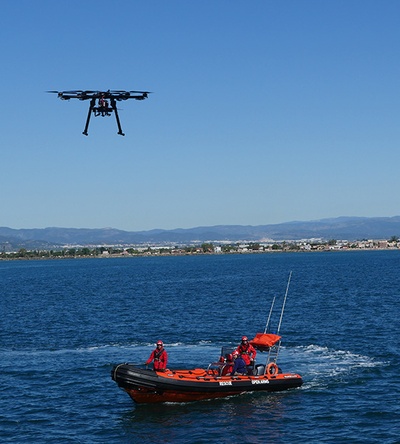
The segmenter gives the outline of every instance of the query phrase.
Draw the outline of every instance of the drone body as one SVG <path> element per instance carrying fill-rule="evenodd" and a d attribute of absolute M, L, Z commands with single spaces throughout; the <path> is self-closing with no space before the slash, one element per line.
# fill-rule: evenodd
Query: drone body
<path fill-rule="evenodd" d="M 147 98 L 149 93 L 148 91 L 135 91 L 113 90 L 102 91 L 78 90 L 73 90 L 69 91 L 47 91 L 51 93 L 57 93 L 58 97 L 62 100 L 78 99 L 83 101 L 86 100 L 90 100 L 89 109 L 83 134 L 87 136 L 90 119 L 92 113 L 96 116 L 110 116 L 114 111 L 118 128 L 118 134 L 124 136 L 121 126 L 116 104 L 117 101 L 128 100 L 128 99 L 143 100 Z"/>

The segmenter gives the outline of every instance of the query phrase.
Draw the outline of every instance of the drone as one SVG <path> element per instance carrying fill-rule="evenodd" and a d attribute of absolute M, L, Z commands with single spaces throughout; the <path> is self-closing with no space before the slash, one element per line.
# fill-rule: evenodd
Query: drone
<path fill-rule="evenodd" d="M 89 109 L 83 134 L 88 136 L 88 129 L 92 112 L 95 117 L 100 116 L 110 116 L 114 111 L 118 128 L 118 134 L 124 136 L 121 126 L 116 104 L 119 101 L 131 99 L 142 100 L 148 98 L 149 91 L 135 91 L 113 90 L 104 91 L 76 90 L 72 90 L 70 91 L 46 91 L 50 93 L 56 93 L 61 100 L 78 99 L 82 101 L 86 100 L 90 100 Z"/>

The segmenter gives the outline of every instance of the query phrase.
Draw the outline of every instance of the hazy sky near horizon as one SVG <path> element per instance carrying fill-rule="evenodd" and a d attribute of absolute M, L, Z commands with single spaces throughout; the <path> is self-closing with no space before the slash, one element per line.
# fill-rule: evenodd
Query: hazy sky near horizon
<path fill-rule="evenodd" d="M 74 227 L 91 228 L 111 227 L 130 231 L 181 228 L 225 224 L 256 225 L 344 216 L 392 216 L 400 214 L 400 2 L 395 0 L 255 0 L 248 2 L 236 0 L 168 1 L 106 0 L 18 0 L 0 2 L 2 112 L 0 122 L 1 171 L 0 178 L 0 226 L 15 228 Z M 76 100 L 62 101 L 45 90 L 118 89 L 153 91 L 148 100 L 119 102 L 120 116 L 125 137 L 118 136 L 114 117 L 92 117 L 88 137 L 82 135 L 89 103 Z"/>

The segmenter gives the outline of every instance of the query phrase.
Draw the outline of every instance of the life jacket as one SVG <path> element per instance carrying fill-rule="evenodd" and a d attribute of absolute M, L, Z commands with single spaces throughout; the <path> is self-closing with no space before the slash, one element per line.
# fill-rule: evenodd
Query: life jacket
<path fill-rule="evenodd" d="M 242 354 L 248 354 L 248 352 L 244 349 L 242 345 L 240 345 L 240 354 L 244 355 Z"/>
<path fill-rule="evenodd" d="M 159 361 L 162 354 L 163 354 L 164 350 L 164 348 L 162 348 L 158 351 L 159 350 L 155 350 L 154 355 L 154 361 Z"/>
<path fill-rule="evenodd" d="M 250 355 L 250 350 L 249 352 L 250 347 L 250 344 L 246 345 L 248 346 L 246 347 L 241 344 L 239 347 L 240 350 L 240 354 L 243 355 Z"/>

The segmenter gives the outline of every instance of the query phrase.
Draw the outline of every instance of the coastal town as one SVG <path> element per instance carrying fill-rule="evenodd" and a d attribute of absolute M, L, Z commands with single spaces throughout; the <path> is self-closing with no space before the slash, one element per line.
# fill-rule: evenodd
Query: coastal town
<path fill-rule="evenodd" d="M 242 254 L 288 252 L 354 251 L 359 250 L 363 251 L 376 250 L 400 250 L 400 237 L 393 236 L 387 240 L 383 239 L 377 240 L 373 239 L 353 241 L 331 239 L 331 240 L 316 239 L 292 241 L 242 242 L 233 243 L 224 241 L 214 242 L 206 242 L 195 245 L 120 245 L 65 245 L 61 248 L 47 249 L 31 249 L 21 248 L 16 251 L 7 251 L 3 249 L 0 253 L 0 260 L 15 259 L 97 257 L 104 257 L 162 256 L 202 255 L 207 254 Z"/>

